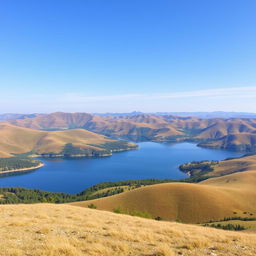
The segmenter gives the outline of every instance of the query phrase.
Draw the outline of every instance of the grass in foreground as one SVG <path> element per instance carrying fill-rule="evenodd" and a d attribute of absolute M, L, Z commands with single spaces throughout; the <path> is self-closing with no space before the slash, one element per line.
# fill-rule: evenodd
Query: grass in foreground
<path fill-rule="evenodd" d="M 85 255 L 124 256 L 128 255 L 139 256 L 172 256 L 176 255 L 193 256 L 215 255 L 222 256 L 244 255 L 242 256 L 256 255 L 256 234 L 250 234 L 227 231 L 193 225 L 189 225 L 152 220 L 90 209 L 64 205 L 39 204 L 35 205 L 4 205 L 0 206 L 0 223 L 1 227 L 0 234 L 0 256 L 19 256 L 23 255 L 44 256 L 78 256 Z"/>

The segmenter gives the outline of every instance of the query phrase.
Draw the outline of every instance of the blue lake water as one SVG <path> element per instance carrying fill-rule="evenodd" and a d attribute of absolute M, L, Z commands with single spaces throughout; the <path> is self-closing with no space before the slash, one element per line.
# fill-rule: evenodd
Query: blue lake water
<path fill-rule="evenodd" d="M 187 177 L 184 173 L 180 172 L 178 168 L 180 164 L 192 161 L 209 160 L 222 160 L 229 157 L 237 157 L 243 155 L 240 153 L 221 150 L 217 150 L 201 148 L 192 143 L 164 144 L 150 142 L 139 143 L 139 150 L 128 151 L 114 154 L 112 157 L 84 159 L 44 160 L 45 166 L 33 172 L 10 176 L 0 178 L 0 187 L 20 187 L 41 189 L 46 191 L 59 192 L 76 193 L 81 191 L 88 187 L 101 182 L 110 181 L 115 181 L 135 179 L 159 178 L 178 179 Z"/>

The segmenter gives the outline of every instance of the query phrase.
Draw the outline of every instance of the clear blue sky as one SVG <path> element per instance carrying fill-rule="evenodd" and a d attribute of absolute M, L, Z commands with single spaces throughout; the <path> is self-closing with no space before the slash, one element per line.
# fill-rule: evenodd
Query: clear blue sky
<path fill-rule="evenodd" d="M 112 112 L 126 112 L 135 110 L 148 112 L 157 111 L 212 111 L 216 110 L 256 112 L 256 0 L 102 0 L 0 0 L 0 85 L 1 91 L 0 112 L 51 112 L 55 111 Z"/>

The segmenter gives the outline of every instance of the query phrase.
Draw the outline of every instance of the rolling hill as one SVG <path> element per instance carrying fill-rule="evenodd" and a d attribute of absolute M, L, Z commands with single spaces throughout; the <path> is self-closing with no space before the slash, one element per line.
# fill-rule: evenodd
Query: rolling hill
<path fill-rule="evenodd" d="M 0 123 L 0 157 L 10 157 L 19 154 L 29 153 L 44 156 L 65 156 L 63 155 L 72 156 L 91 156 L 110 155 L 111 152 L 131 149 L 137 147 L 134 144 L 116 140 L 82 129 L 77 129 L 62 131 L 46 131 L 36 130 L 14 126 L 8 123 Z"/>
<path fill-rule="evenodd" d="M 199 143 L 199 146 L 211 148 L 223 149 L 227 149 L 236 151 L 240 151 L 251 152 L 249 151 L 255 152 L 256 150 L 256 133 L 238 133 L 236 134 L 229 134 L 213 141 Z"/>
<path fill-rule="evenodd" d="M 160 116 L 142 115 L 129 117 L 127 116 L 122 117 L 110 116 L 101 116 L 84 113 L 68 113 L 56 112 L 58 113 L 46 114 L 42 114 L 38 115 L 34 118 L 26 118 L 22 120 L 13 120 L 9 122 L 13 124 L 19 126 L 28 128 L 46 130 L 50 130 L 54 129 L 56 130 L 78 128 L 82 128 L 109 136 L 120 137 L 137 141 L 145 140 L 149 140 L 163 132 L 169 136 L 173 136 L 182 135 L 182 132 L 179 131 L 172 127 L 166 129 L 167 122 Z"/>
<path fill-rule="evenodd" d="M 67 113 L 58 112 L 50 114 L 38 114 L 33 117 L 29 117 L 22 119 L 10 120 L 9 123 L 22 127 L 43 130 L 62 130 L 80 128 L 108 136 L 135 141 L 167 141 L 171 142 L 188 141 L 194 141 L 198 142 L 200 146 L 228 149 L 242 151 L 256 151 L 256 145 L 255 137 L 256 131 L 256 119 L 250 118 L 233 118 L 223 119 L 219 118 L 207 119 L 203 119 L 195 117 L 191 117 L 168 115 L 145 114 L 123 115 L 99 115 L 84 113 Z"/>
<path fill-rule="evenodd" d="M 255 189 L 256 183 L 256 171 L 255 167 L 256 161 L 256 156 L 252 156 L 247 159 L 240 158 L 226 161 L 222 161 L 210 175 L 223 175 L 228 173 L 237 171 L 238 172 L 215 178 L 211 178 L 200 183 L 193 184 L 187 183 L 170 183 L 160 184 L 142 187 L 137 189 L 109 197 L 88 201 L 71 203 L 73 205 L 86 207 L 90 204 L 94 205 L 99 209 L 111 211 L 119 209 L 122 212 L 131 213 L 135 211 L 147 213 L 153 218 L 160 217 L 162 219 L 171 221 L 178 220 L 188 223 L 199 223 L 231 217 L 238 216 L 246 217 L 251 216 L 256 217 L 256 193 Z"/>
<path fill-rule="evenodd" d="M 214 166 L 214 168 L 213 172 L 206 174 L 208 176 L 221 176 L 229 174 L 236 172 L 242 172 L 251 171 L 255 171 L 256 169 L 256 155 L 252 155 L 250 156 L 246 156 L 239 158 L 229 159 L 222 161 L 220 161 L 218 165 Z"/>
<path fill-rule="evenodd" d="M 24 255 L 43 256 L 56 255 L 76 256 L 89 255 L 94 256 L 98 255 L 111 256 L 129 256 L 127 255 L 140 256 L 144 255 L 151 256 L 173 256 L 177 255 L 192 256 L 203 256 L 207 255 L 230 256 L 236 255 L 251 256 L 256 254 L 256 235 L 247 233 L 219 230 L 212 228 L 193 225 L 151 220 L 141 218 L 67 205 L 39 204 L 32 205 L 10 205 L 0 206 L 0 221 L 1 229 L 0 236 L 1 246 L 0 255 L 5 256 Z"/>

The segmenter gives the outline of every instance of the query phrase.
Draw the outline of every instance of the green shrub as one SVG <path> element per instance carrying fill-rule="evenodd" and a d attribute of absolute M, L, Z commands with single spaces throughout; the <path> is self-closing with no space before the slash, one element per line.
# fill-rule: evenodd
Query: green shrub
<path fill-rule="evenodd" d="M 92 203 L 88 205 L 88 208 L 95 209 L 98 207 Z"/>
<path fill-rule="evenodd" d="M 113 211 L 115 213 L 121 214 L 125 214 L 133 216 L 141 217 L 146 218 L 152 218 L 150 213 L 149 213 L 145 211 L 131 210 L 126 209 L 126 210 L 119 207 L 118 208 L 114 208 Z"/>
<path fill-rule="evenodd" d="M 207 226 L 219 229 L 229 230 L 238 231 L 244 230 L 247 229 L 243 226 L 239 224 L 229 224 L 231 223 L 224 225 L 226 224 L 222 224 L 218 223 L 219 224 L 204 224 L 204 226 Z"/>

